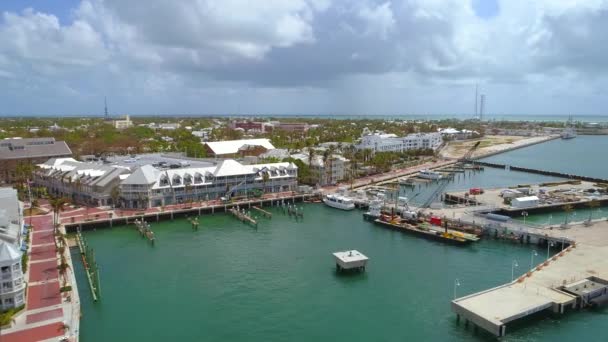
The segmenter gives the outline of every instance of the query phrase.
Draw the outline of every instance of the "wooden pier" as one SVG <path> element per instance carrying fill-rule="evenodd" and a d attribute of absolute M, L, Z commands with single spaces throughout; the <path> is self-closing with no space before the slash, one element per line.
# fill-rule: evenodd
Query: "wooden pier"
<path fill-rule="evenodd" d="M 136 219 L 134 223 L 141 236 L 147 238 L 147 239 L 153 246 L 155 243 L 155 236 L 154 232 L 150 229 L 150 224 L 143 220 L 143 217 L 141 221 L 137 219 Z"/>
<path fill-rule="evenodd" d="M 85 272 L 87 278 L 93 301 L 97 302 L 101 297 L 101 290 L 99 278 L 99 270 L 96 262 L 94 256 L 93 250 L 87 245 L 86 241 L 79 230 L 76 235 L 76 242 L 80 252 Z"/>
<path fill-rule="evenodd" d="M 70 223 L 72 222 L 63 223 L 67 232 L 75 232 L 79 229 L 83 231 L 115 226 L 116 225 L 126 225 L 130 224 L 137 219 L 143 219 L 149 222 L 154 221 L 173 220 L 177 218 L 189 217 L 193 215 L 212 215 L 216 213 L 224 212 L 228 213 L 231 208 L 241 207 L 264 206 L 276 206 L 281 207 L 281 203 L 294 203 L 306 201 L 310 201 L 319 197 L 313 194 L 296 194 L 292 195 L 270 198 L 257 198 L 244 201 L 220 204 L 198 206 L 194 206 L 187 208 L 177 208 L 170 210 L 155 212 L 136 213 L 122 216 L 105 217 L 86 221 Z"/>
<path fill-rule="evenodd" d="M 244 212 L 244 208 L 242 212 L 238 207 L 236 208 L 231 208 L 229 211 L 231 214 L 242 222 L 248 223 L 257 228 L 258 222 L 255 220 L 246 213 Z"/>
<path fill-rule="evenodd" d="M 264 217 L 268 218 L 272 218 L 272 214 L 269 212 L 257 206 L 253 206 L 253 209 L 256 210 L 261 213 Z"/>

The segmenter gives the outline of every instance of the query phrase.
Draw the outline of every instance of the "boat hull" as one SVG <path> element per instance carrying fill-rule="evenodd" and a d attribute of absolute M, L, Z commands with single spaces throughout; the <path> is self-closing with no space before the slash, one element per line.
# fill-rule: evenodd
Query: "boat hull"
<path fill-rule="evenodd" d="M 337 203 L 324 199 L 323 202 L 326 205 L 330 207 L 342 210 L 348 211 L 356 209 L 354 204 L 346 205 L 341 203 Z"/>

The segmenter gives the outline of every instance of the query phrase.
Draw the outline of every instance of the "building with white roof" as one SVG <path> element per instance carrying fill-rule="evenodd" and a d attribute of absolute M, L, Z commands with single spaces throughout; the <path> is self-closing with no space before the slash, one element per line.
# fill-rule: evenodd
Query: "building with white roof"
<path fill-rule="evenodd" d="M 123 205 L 128 208 L 143 208 L 205 200 L 236 196 L 245 196 L 256 190 L 267 192 L 295 191 L 297 187 L 297 165 L 288 162 L 264 164 L 244 165 L 234 160 L 228 159 L 220 162 L 216 166 L 204 167 L 190 167 L 175 169 L 160 170 L 149 165 L 143 166 L 127 177 L 120 186 Z"/>
<path fill-rule="evenodd" d="M 361 138 L 361 142 L 356 148 L 360 150 L 368 149 L 374 152 L 402 152 L 415 149 L 431 149 L 435 150 L 440 147 L 443 141 L 441 134 L 437 132 L 433 133 L 420 133 L 410 134 L 404 137 L 399 137 L 394 134 L 388 134 L 381 132 L 375 132 L 373 133 L 366 129 L 364 129 Z"/>
<path fill-rule="evenodd" d="M 76 203 L 99 206 L 113 205 L 116 196 L 112 194 L 112 189 L 118 186 L 121 180 L 121 176 L 132 173 L 128 167 L 116 165 L 107 165 L 100 163 L 83 162 L 74 160 L 73 158 L 53 158 L 44 163 L 38 165 L 38 169 L 34 172 L 34 183 L 40 186 L 46 187 L 49 194 L 67 198 Z"/>
<path fill-rule="evenodd" d="M 226 141 L 206 142 L 205 145 L 209 156 L 222 157 L 249 156 L 253 155 L 257 156 L 275 148 L 272 144 L 269 139 L 259 138 L 261 139 L 247 139 Z"/>
<path fill-rule="evenodd" d="M 33 181 L 40 186 L 45 186 L 50 194 L 68 198 L 75 202 L 89 205 L 102 206 L 113 205 L 130 208 L 143 208 L 210 199 L 215 199 L 226 196 L 245 195 L 255 190 L 269 192 L 295 191 L 297 187 L 297 166 L 290 162 L 244 165 L 234 160 L 228 159 L 213 163 L 191 159 L 182 159 L 159 155 L 143 155 L 126 158 L 107 158 L 102 162 L 82 162 L 69 158 L 56 158 L 39 165 Z"/>

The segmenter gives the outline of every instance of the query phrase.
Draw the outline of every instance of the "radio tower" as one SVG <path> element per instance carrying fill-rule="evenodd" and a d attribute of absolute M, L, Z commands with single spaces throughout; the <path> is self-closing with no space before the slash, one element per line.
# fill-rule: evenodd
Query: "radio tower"
<path fill-rule="evenodd" d="M 478 114 L 478 84 L 476 84 L 475 89 L 475 94 L 474 109 L 474 113 L 473 118 L 477 118 Z"/>
<path fill-rule="evenodd" d="M 108 112 L 107 103 L 107 99 L 104 95 L 104 117 L 105 121 L 109 121 L 110 119 Z"/>
<path fill-rule="evenodd" d="M 480 101 L 479 116 L 479 120 L 482 121 L 483 121 L 483 117 L 485 109 L 485 94 L 481 94 L 480 97 Z"/>

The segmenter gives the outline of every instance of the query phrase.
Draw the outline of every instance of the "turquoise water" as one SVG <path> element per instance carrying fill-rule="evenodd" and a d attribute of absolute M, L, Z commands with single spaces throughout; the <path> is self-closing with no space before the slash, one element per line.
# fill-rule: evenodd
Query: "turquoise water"
<path fill-rule="evenodd" d="M 608 159 L 605 152 L 608 151 L 608 136 L 578 136 L 578 138 L 567 140 L 558 139 L 520 149 L 507 152 L 483 159 L 485 161 L 552 171 L 557 171 L 567 173 L 599 178 L 608 179 Z"/>
<path fill-rule="evenodd" d="M 495 341 L 492 337 L 457 324 L 449 306 L 453 294 L 455 278 L 460 280 L 457 297 L 496 286 L 510 281 L 512 259 L 519 262 L 516 275 L 526 272 L 533 247 L 488 240 L 464 248 L 446 245 L 383 229 L 363 220 L 360 211 L 345 212 L 313 204 L 304 205 L 305 219 L 300 223 L 275 211 L 273 220 L 262 219 L 257 230 L 223 214 L 202 216 L 200 231 L 193 232 L 185 219 L 151 224 L 158 240 L 153 248 L 130 227 L 119 227 L 85 233 L 101 267 L 102 302 L 91 302 L 81 264 L 77 258 L 75 265 L 82 302 L 81 337 L 83 341 L 354 341 Z M 608 332 L 605 328 L 608 310 L 574 312 L 558 319 L 547 316 L 516 328 L 510 327 L 504 341 L 607 341 Z M 550 177 L 487 168 L 482 172 L 469 172 L 458 176 L 448 185 L 447 190 L 460 190 L 472 187 L 496 187 L 556 180 Z M 339 277 L 335 272 L 331 252 L 356 248 L 371 258 L 366 273 Z M 575 162 L 561 161 L 563 153 L 554 153 L 513 165 L 528 166 L 537 159 L 548 165 L 567 167 Z M 419 193 L 413 201 L 419 202 L 432 193 L 434 185 L 422 185 L 414 189 L 403 188 L 402 193 L 411 197 Z M 589 148 L 583 136 L 573 140 L 583 149 L 573 158 L 579 162 Z M 585 164 L 590 175 L 603 165 L 605 159 L 596 158 Z M 550 215 L 528 216 L 530 222 L 545 223 Z M 576 220 L 587 219 L 588 211 L 577 211 Z M 522 153 L 543 146 L 543 144 L 505 154 Z M 555 224 L 564 218 L 555 212 L 552 219 Z M 538 250 L 539 258 L 546 255 L 545 248 Z"/>
<path fill-rule="evenodd" d="M 87 232 L 86 237 L 94 249 L 101 268 L 102 302 L 93 303 L 87 290 L 81 263 L 76 264 L 82 304 L 81 339 L 86 341 L 406 341 L 490 341 L 495 339 L 480 331 L 476 333 L 457 324 L 449 306 L 453 293 L 455 279 L 459 279 L 458 297 L 510 281 L 512 260 L 517 259 L 520 265 L 515 274 L 524 273 L 531 255 L 531 247 L 489 240 L 464 248 L 429 241 L 381 228 L 363 220 L 359 211 L 343 212 L 317 204 L 304 205 L 305 219 L 300 223 L 275 211 L 273 220 L 262 219 L 257 230 L 223 214 L 201 217 L 201 230 L 193 232 L 185 219 L 151 224 L 157 236 L 157 246 L 151 247 L 131 226 Z M 608 337 L 605 327 L 606 313 L 585 311 L 568 315 L 558 320 L 548 317 L 511 331 L 504 341 L 558 341 L 584 337 L 586 341 L 601 341 Z M 371 258 L 365 274 L 340 276 L 335 273 L 331 252 L 355 248 Z"/>

